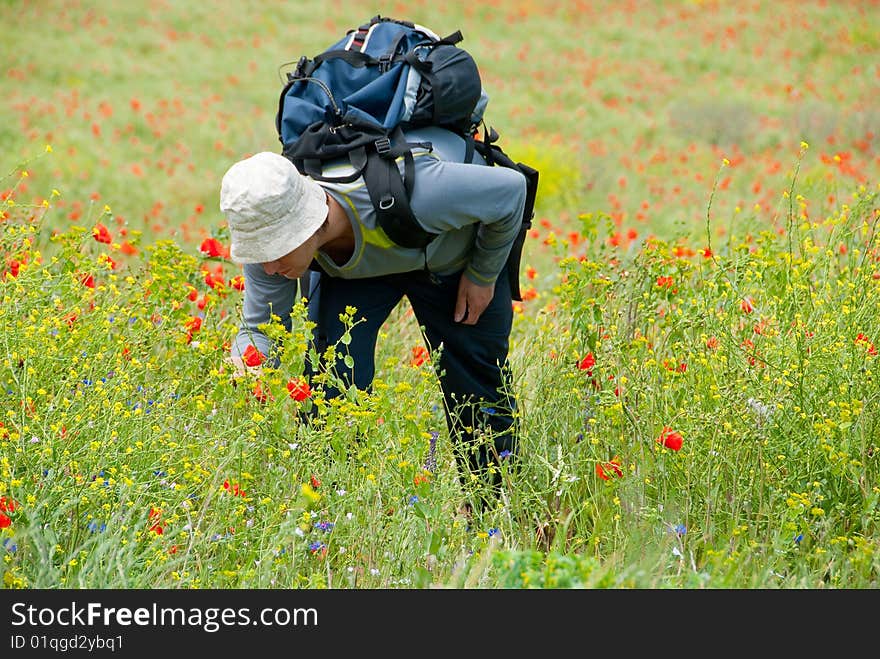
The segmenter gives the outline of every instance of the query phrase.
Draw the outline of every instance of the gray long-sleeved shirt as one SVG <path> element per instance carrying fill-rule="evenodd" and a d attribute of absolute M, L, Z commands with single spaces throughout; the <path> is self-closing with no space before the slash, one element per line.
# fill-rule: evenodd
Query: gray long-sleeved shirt
<path fill-rule="evenodd" d="M 465 276 L 480 285 L 492 284 L 501 272 L 521 223 L 526 191 L 525 178 L 517 171 L 502 167 L 489 167 L 477 153 L 472 164 L 464 164 L 465 142 L 453 133 L 435 126 L 407 132 L 409 142 L 430 142 L 433 149 L 414 148 L 415 179 L 410 204 L 414 214 L 425 229 L 440 234 L 425 249 L 405 248 L 393 244 L 376 224 L 376 215 L 362 177 L 348 184 L 320 182 L 346 211 L 352 224 L 355 244 L 352 257 L 341 266 L 319 250 L 315 258 L 328 275 L 343 278 L 361 278 L 426 269 L 441 275 L 464 271 Z M 267 275 L 260 264 L 244 265 L 245 287 L 241 326 L 230 353 L 240 356 L 251 343 L 265 355 L 270 355 L 270 341 L 257 329 L 275 313 L 290 330 L 290 314 L 297 291 L 297 282 L 278 275 Z M 339 177 L 354 170 L 346 162 L 325 167 L 324 176 Z"/>

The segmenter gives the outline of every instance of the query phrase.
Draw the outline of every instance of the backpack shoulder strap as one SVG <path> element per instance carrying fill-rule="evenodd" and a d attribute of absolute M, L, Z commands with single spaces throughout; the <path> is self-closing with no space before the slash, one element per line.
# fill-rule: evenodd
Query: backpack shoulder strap
<path fill-rule="evenodd" d="M 510 285 L 513 300 L 522 301 L 519 283 L 519 276 L 522 252 L 526 236 L 532 224 L 537 193 L 539 171 L 521 162 L 515 162 L 495 143 L 499 137 L 498 133 L 492 128 L 486 127 L 483 141 L 475 143 L 475 148 L 484 158 L 489 166 L 496 165 L 517 170 L 526 178 L 526 196 L 521 225 L 512 245 L 505 267 Z"/>
<path fill-rule="evenodd" d="M 417 221 L 409 203 L 415 172 L 412 151 L 404 136 L 402 129 L 398 126 L 391 134 L 388 140 L 382 143 L 377 142 L 375 151 L 368 153 L 366 166 L 363 173 L 365 183 L 377 216 L 377 223 L 394 243 L 403 247 L 423 249 L 439 234 L 426 231 Z M 401 177 L 396 160 L 401 155 L 404 159 L 404 176 Z"/>

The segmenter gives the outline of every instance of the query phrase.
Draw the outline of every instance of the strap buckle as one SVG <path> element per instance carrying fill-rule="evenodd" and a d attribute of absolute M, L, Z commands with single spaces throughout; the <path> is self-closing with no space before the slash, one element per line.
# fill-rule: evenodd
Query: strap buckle
<path fill-rule="evenodd" d="M 299 59 L 294 72 L 292 74 L 288 73 L 288 77 L 289 81 L 297 79 L 301 79 L 308 76 L 306 69 L 309 59 L 307 56 L 303 55 Z"/>
<path fill-rule="evenodd" d="M 378 70 L 380 74 L 385 73 L 390 70 L 393 60 L 393 55 L 389 54 L 385 54 L 378 58 Z"/>
<path fill-rule="evenodd" d="M 378 139 L 374 142 L 377 153 L 381 156 L 385 156 L 387 154 L 391 151 L 391 140 L 387 137 L 383 137 Z"/>

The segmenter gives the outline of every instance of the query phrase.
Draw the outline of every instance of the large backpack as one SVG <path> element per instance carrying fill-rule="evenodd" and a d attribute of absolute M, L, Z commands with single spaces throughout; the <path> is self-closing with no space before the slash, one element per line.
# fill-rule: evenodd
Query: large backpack
<path fill-rule="evenodd" d="M 473 56 L 456 45 L 463 39 L 460 31 L 443 38 L 422 26 L 377 15 L 313 58 L 302 56 L 293 71 L 289 72 L 279 98 L 276 126 L 283 153 L 301 173 L 319 181 L 345 183 L 363 177 L 377 216 L 377 223 L 392 242 L 404 247 L 425 248 L 437 235 L 424 230 L 414 218 L 409 202 L 414 180 L 413 147 L 431 145 L 409 143 L 403 133 L 407 127 L 438 125 L 463 136 L 467 145 L 466 162 L 476 149 L 489 164 L 516 168 L 526 176 L 529 192 L 521 229 L 507 264 L 514 299 L 519 299 L 519 260 L 525 235 L 531 224 L 538 174 L 533 168 L 512 161 L 497 145 L 498 133 L 484 125 L 483 116 L 488 100 Z M 351 173 L 336 177 L 324 175 L 324 164 L 346 156 L 353 168 Z M 400 174 L 396 161 L 404 157 L 404 176 Z M 483 139 L 476 140 L 481 123 L 484 128 Z"/>

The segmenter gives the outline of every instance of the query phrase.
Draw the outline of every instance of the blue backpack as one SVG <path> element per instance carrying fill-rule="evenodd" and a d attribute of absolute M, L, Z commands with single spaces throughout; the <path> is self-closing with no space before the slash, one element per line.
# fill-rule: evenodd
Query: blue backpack
<path fill-rule="evenodd" d="M 515 278 L 514 299 L 519 299 L 518 273 L 521 244 L 531 223 L 538 172 L 507 157 L 497 145 L 498 133 L 485 127 L 483 116 L 488 100 L 473 56 L 456 45 L 463 39 L 460 31 L 443 38 L 423 26 L 377 15 L 313 58 L 301 57 L 281 90 L 275 124 L 284 154 L 301 173 L 319 181 L 346 183 L 363 176 L 381 228 L 392 242 L 404 247 L 425 248 L 437 235 L 424 230 L 414 217 L 409 204 L 414 178 L 412 147 L 430 148 L 430 144 L 408 142 L 404 134 L 405 128 L 432 125 L 441 126 L 463 136 L 467 145 L 466 161 L 470 161 L 476 149 L 490 164 L 516 168 L 525 175 L 529 184 L 529 199 L 518 244 L 514 244 Z M 330 177 L 323 173 L 324 163 L 347 156 L 354 170 L 346 176 Z M 404 157 L 404 173 L 402 177 L 395 160 Z M 483 140 L 476 140 L 481 123 L 485 129 Z"/>

